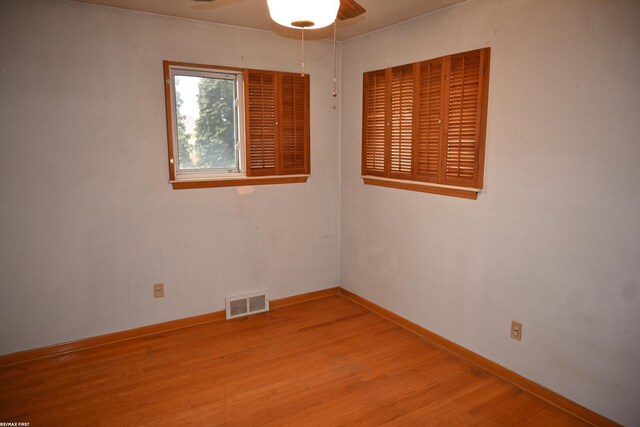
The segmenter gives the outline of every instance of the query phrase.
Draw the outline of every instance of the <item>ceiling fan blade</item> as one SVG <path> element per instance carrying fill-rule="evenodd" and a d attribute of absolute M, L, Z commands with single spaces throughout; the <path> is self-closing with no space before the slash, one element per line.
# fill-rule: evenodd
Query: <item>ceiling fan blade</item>
<path fill-rule="evenodd" d="M 366 12 L 364 8 L 354 0 L 340 0 L 341 4 L 338 13 L 338 20 L 345 20 L 349 19 L 354 18 Z"/>
<path fill-rule="evenodd" d="M 241 0 L 191 0 L 195 3 L 191 7 L 192 9 L 205 10 L 212 9 L 225 6 L 238 1 L 243 1 Z"/>

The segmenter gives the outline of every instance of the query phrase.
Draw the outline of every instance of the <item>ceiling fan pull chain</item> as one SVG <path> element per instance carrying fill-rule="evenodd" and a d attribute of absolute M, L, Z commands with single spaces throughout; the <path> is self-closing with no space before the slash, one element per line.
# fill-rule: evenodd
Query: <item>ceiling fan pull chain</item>
<path fill-rule="evenodd" d="M 334 98 L 337 97 L 337 85 L 336 81 L 337 69 L 337 61 L 336 48 L 337 26 L 337 19 L 333 24 L 333 30 L 334 28 L 333 37 L 333 63 L 334 61 L 333 68 L 333 91 L 332 95 Z"/>
<path fill-rule="evenodd" d="M 304 53 L 304 28 L 303 26 L 301 30 L 302 32 L 302 67 L 301 76 L 303 77 L 305 76 L 305 72 Z"/>

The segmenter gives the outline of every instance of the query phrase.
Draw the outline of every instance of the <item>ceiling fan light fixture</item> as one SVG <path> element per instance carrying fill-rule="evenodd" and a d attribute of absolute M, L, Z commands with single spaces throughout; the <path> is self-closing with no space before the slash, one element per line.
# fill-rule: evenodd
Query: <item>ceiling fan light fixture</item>
<path fill-rule="evenodd" d="M 340 0 L 267 0 L 269 11 L 272 19 L 277 23 L 284 26 L 292 28 L 298 28 L 313 29 L 326 27 L 335 21 L 340 5 Z"/>

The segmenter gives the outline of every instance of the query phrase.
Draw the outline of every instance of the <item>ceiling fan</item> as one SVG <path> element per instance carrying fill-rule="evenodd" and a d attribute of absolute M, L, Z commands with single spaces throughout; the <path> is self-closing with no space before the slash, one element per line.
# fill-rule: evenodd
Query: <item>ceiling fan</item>
<path fill-rule="evenodd" d="M 305 76 L 304 67 L 304 29 L 311 29 L 322 28 L 333 24 L 333 60 L 334 64 L 333 71 L 333 97 L 337 97 L 336 45 L 337 20 L 348 20 L 363 14 L 367 11 L 355 0 L 266 0 L 271 17 L 276 23 L 288 27 L 302 29 L 302 69 L 301 76 Z M 212 3 L 216 0 L 192 0 L 203 4 L 198 8 L 207 9 L 217 6 Z"/>
<path fill-rule="evenodd" d="M 366 12 L 366 9 L 359 4 L 356 0 L 335 0 L 331 1 L 323 0 L 267 0 L 270 12 L 273 20 L 282 25 L 294 28 L 303 28 L 310 29 L 321 28 L 331 24 L 336 20 L 346 20 L 354 18 Z M 217 0 L 193 0 L 194 2 L 203 3 L 197 8 L 206 9 L 217 7 L 214 3 Z M 338 6 L 337 17 L 335 13 L 335 6 Z"/>

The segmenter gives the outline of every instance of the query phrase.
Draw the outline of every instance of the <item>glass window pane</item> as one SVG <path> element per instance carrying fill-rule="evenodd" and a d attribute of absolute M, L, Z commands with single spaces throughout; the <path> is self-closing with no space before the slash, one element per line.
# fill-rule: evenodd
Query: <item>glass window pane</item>
<path fill-rule="evenodd" d="M 175 75 L 175 83 L 177 118 L 178 169 L 235 169 L 239 166 L 235 141 L 234 80 L 216 78 Z"/>

